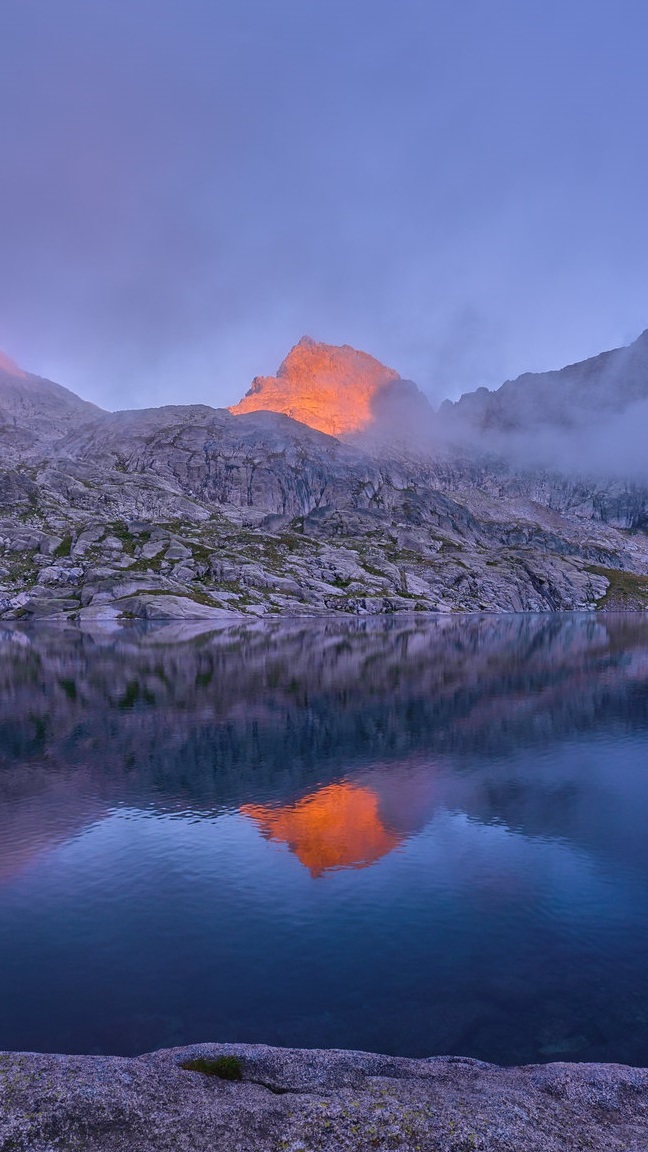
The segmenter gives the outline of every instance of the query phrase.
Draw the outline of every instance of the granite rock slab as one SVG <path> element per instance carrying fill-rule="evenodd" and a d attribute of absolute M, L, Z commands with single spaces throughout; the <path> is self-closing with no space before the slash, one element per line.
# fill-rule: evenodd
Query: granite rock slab
<path fill-rule="evenodd" d="M 154 1052 L 134 1058 L 16 1053 L 0 1053 L 0 1152 L 265 1152 L 532 1152 L 644 1152 L 648 1147 L 648 1070 L 619 1065 L 562 1063 L 506 1068 L 461 1057 L 401 1058 L 352 1051 L 280 1049 L 261 1045 L 205 1044 Z M 182 1062 L 197 1056 L 213 1057 L 238 1055 L 242 1066 L 242 1081 L 230 1082 L 181 1068 Z"/>

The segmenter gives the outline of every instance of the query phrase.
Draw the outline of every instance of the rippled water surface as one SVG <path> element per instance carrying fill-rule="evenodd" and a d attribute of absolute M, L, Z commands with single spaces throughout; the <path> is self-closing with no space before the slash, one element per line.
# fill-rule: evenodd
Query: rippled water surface
<path fill-rule="evenodd" d="M 562 616 L 259 624 L 191 636 L 172 627 L 88 633 L 62 628 L 6 628 L 0 635 L 0 1048 L 125 1053 L 202 1040 L 262 1041 L 285 1045 L 352 1047 L 415 1055 L 458 1053 L 506 1063 L 559 1059 L 612 1060 L 648 1065 L 648 619 Z"/>

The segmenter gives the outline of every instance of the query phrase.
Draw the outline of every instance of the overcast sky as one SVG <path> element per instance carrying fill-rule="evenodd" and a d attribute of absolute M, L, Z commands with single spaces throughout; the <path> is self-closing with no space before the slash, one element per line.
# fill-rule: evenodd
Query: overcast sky
<path fill-rule="evenodd" d="M 31 370 L 51 377 L 110 408 L 195 400 L 218 405 L 237 401 L 255 374 L 271 373 L 302 334 L 366 349 L 438 398 L 534 369 L 556 367 L 632 339 L 648 326 L 648 67 L 648 4 L 643 0 L 0 0 L 0 348 Z"/>

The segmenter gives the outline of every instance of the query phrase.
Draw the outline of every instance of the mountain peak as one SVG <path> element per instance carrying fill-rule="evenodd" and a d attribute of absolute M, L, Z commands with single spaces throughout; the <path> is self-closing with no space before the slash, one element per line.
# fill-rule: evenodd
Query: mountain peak
<path fill-rule="evenodd" d="M 401 379 L 398 373 L 382 364 L 371 356 L 348 345 L 336 346 L 319 342 L 304 335 L 291 350 L 273 377 L 256 377 L 245 397 L 229 410 L 236 415 L 262 410 L 269 410 L 287 415 L 315 429 L 335 436 L 353 433 L 368 427 L 374 419 L 374 400 L 385 387 Z"/>
<path fill-rule="evenodd" d="M 26 379 L 27 375 L 14 361 L 0 351 L 0 371 L 14 377 Z"/>

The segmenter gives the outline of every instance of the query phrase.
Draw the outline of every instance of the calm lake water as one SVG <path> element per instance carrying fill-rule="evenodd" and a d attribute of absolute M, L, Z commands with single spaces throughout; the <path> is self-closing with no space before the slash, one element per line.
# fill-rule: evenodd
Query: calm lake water
<path fill-rule="evenodd" d="M 648 619 L 636 617 L 508 617 L 255 624 L 192 636 L 172 626 L 110 633 L 12 626 L 0 631 L 0 1048 L 129 1054 L 194 1041 L 262 1041 L 281 1045 L 349 1047 L 412 1055 L 456 1053 L 507 1063 L 568 1059 L 648 1063 Z"/>

